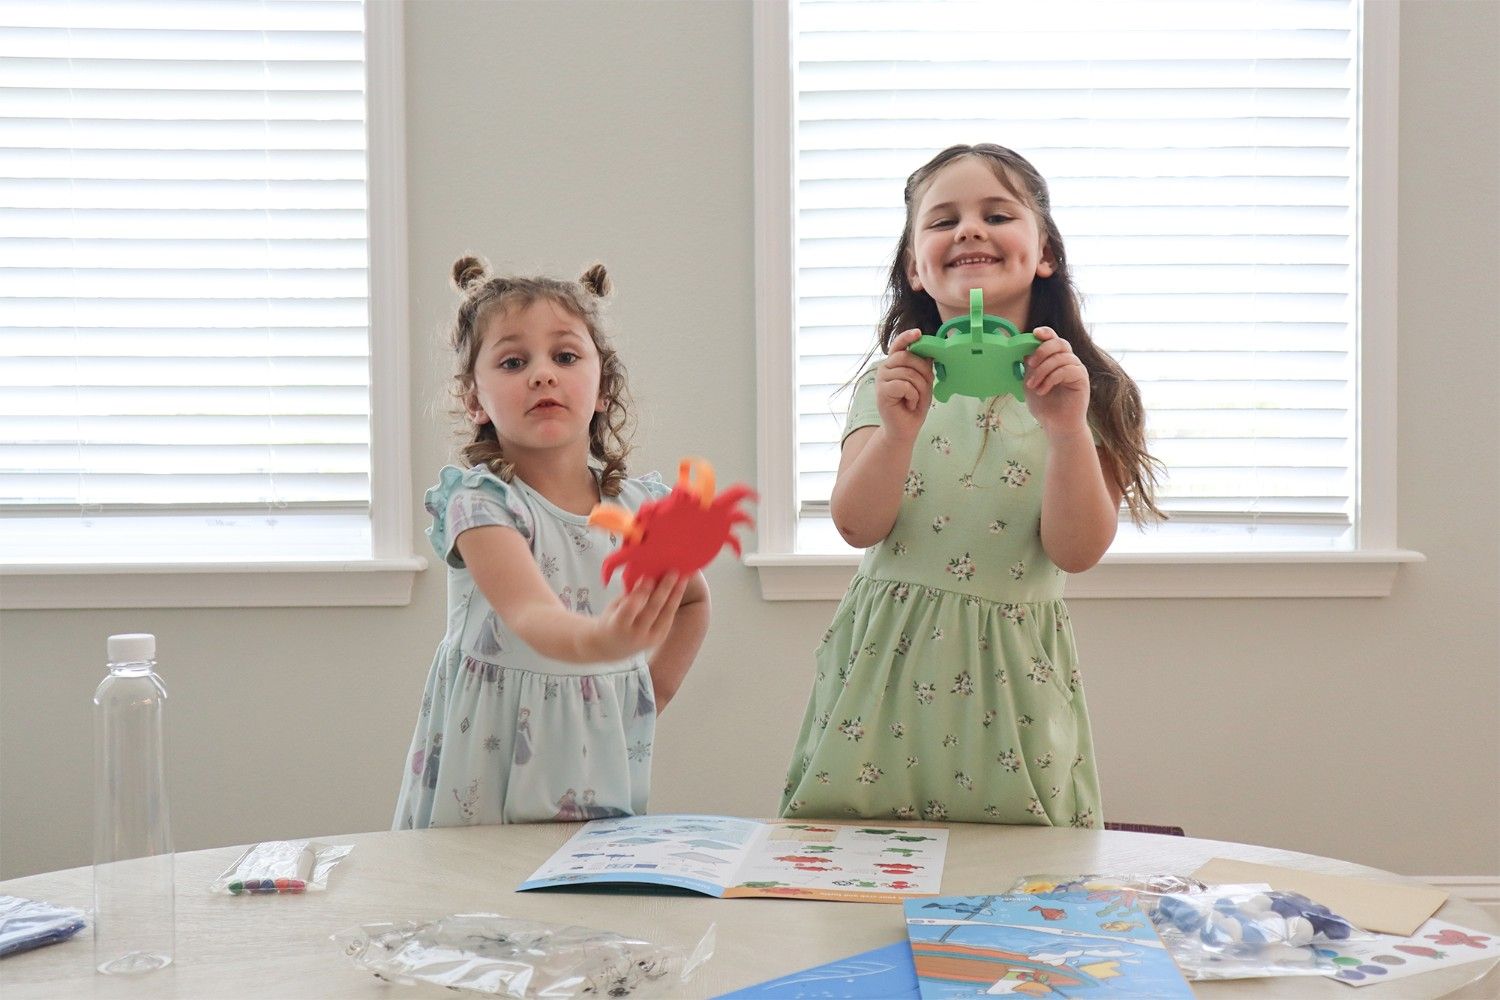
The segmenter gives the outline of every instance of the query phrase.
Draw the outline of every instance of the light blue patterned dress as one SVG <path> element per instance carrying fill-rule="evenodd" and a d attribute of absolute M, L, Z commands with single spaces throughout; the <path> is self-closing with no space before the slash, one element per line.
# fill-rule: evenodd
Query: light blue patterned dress
<path fill-rule="evenodd" d="M 647 662 L 642 653 L 623 661 L 584 665 L 562 663 L 542 656 L 506 627 L 475 584 L 456 547 L 456 538 L 470 528 L 496 524 L 516 529 L 527 542 L 541 572 L 564 607 L 595 616 L 624 591 L 619 573 L 608 587 L 602 584 L 601 563 L 618 546 L 618 538 L 587 526 L 587 518 L 559 509 L 517 478 L 508 485 L 482 465 L 466 470 L 448 465 L 425 499 L 434 520 L 427 533 L 435 550 L 448 566 L 448 625 L 429 672 L 398 799 L 393 829 L 542 821 L 574 821 L 646 811 L 656 712 Z M 626 480 L 614 502 L 635 512 L 644 501 L 667 495 L 669 489 L 655 476 Z"/>

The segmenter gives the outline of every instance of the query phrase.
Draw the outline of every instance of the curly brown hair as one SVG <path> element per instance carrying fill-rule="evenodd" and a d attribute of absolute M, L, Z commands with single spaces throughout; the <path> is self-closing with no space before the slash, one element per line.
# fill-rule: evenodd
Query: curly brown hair
<path fill-rule="evenodd" d="M 601 304 L 612 288 L 603 264 L 593 264 L 574 282 L 545 277 L 493 276 L 484 259 L 467 255 L 456 260 L 451 270 L 453 285 L 464 295 L 448 337 L 457 359 L 452 394 L 462 408 L 475 388 L 474 372 L 485 322 L 498 310 L 524 308 L 538 301 L 548 300 L 582 320 L 600 357 L 604 410 L 593 415 L 589 425 L 589 452 L 600 464 L 600 492 L 606 496 L 618 496 L 625 479 L 631 421 L 624 365 L 602 327 Z M 514 465 L 506 459 L 492 421 L 476 425 L 465 419 L 464 428 L 472 428 L 472 434 L 460 451 L 466 464 L 483 464 L 508 483 L 514 475 Z"/>
<path fill-rule="evenodd" d="M 1026 330 L 1048 325 L 1067 341 L 1088 371 L 1090 382 L 1089 422 L 1100 437 L 1111 467 L 1104 470 L 1121 486 L 1132 519 L 1137 525 L 1167 517 L 1155 503 L 1155 491 L 1164 466 L 1146 450 L 1144 409 L 1137 385 L 1116 361 L 1094 343 L 1084 323 L 1079 297 L 1070 275 L 1062 236 L 1052 215 L 1047 183 L 1033 165 L 1020 154 L 994 143 L 949 146 L 911 174 L 905 184 L 906 223 L 896 249 L 886 288 L 887 310 L 877 326 L 877 349 L 888 354 L 891 342 L 901 332 L 914 328 L 933 335 L 942 322 L 935 300 L 925 291 L 913 290 L 906 269 L 913 242 L 914 218 L 922 197 L 939 171 L 962 157 L 975 157 L 989 166 L 1001 183 L 1034 212 L 1045 243 L 1055 256 L 1056 266 L 1052 276 L 1033 279 Z"/>

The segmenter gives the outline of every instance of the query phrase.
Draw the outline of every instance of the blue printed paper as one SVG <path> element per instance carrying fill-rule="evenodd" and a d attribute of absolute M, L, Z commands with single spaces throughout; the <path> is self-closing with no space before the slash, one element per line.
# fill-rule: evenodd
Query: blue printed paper
<path fill-rule="evenodd" d="M 908 943 L 903 941 L 804 970 L 720 996 L 715 1000 L 919 1000 L 920 994 Z"/>

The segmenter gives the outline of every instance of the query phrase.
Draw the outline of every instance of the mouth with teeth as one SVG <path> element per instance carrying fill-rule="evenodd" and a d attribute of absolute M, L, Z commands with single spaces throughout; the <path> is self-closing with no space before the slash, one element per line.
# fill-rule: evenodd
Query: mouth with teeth
<path fill-rule="evenodd" d="M 968 254 L 956 258 L 948 263 L 946 267 L 953 268 L 971 266 L 983 266 L 998 263 L 999 259 L 993 256 L 981 254 Z"/>

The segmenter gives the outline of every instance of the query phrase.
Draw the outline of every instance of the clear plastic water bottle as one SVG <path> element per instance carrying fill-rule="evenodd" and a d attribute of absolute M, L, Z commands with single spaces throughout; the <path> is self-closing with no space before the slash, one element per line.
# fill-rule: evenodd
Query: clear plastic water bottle
<path fill-rule="evenodd" d="M 94 693 L 96 748 L 94 888 L 94 936 L 96 969 L 105 974 L 146 972 L 167 966 L 174 958 L 174 866 L 164 768 L 163 717 L 167 692 L 155 671 L 155 637 L 150 634 L 122 634 L 108 637 L 108 674 Z"/>

